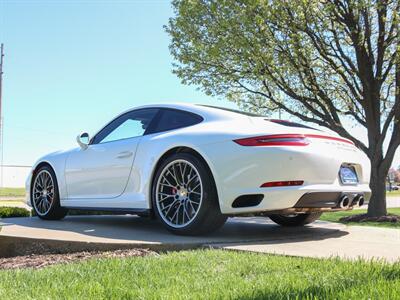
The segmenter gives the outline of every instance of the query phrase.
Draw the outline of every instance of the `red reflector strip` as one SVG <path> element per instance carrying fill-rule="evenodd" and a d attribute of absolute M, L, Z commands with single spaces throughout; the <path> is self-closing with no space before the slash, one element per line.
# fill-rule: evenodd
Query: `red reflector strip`
<path fill-rule="evenodd" d="M 261 187 L 275 187 L 292 186 L 298 186 L 303 185 L 304 181 L 296 180 L 298 181 L 283 181 L 267 182 L 261 185 Z"/>

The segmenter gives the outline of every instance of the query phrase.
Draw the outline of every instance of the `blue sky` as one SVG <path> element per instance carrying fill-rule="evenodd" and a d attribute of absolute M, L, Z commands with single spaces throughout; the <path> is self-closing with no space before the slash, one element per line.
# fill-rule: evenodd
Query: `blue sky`
<path fill-rule="evenodd" d="M 5 43 L 4 89 L 3 93 L 4 125 L 4 164 L 31 165 L 37 158 L 51 151 L 74 147 L 76 135 L 82 131 L 95 132 L 103 125 L 122 111 L 143 104 L 175 101 L 212 104 L 233 107 L 235 106 L 225 100 L 208 97 L 194 87 L 182 85 L 177 77 L 171 73 L 172 58 L 168 50 L 169 38 L 163 28 L 173 13 L 169 0 L 150 1 L 56 0 L 0 0 L 0 42 Z M 350 124 L 352 134 L 365 138 L 365 131 Z M 400 155 L 396 155 L 394 165 L 400 164 Z"/>
<path fill-rule="evenodd" d="M 202 103 L 212 103 L 225 106 L 234 106 L 226 101 L 209 98 L 192 87 L 182 85 L 177 77 L 171 73 L 172 58 L 169 53 L 168 47 L 169 39 L 163 28 L 172 14 L 172 9 L 169 1 L 14 1 L 0 0 L 0 39 L 5 45 L 6 53 L 4 71 L 4 164 L 25 164 L 30 165 L 40 156 L 51 151 L 75 146 L 75 136 L 83 130 L 93 133 L 117 114 L 129 108 L 142 104 L 172 101 Z"/>

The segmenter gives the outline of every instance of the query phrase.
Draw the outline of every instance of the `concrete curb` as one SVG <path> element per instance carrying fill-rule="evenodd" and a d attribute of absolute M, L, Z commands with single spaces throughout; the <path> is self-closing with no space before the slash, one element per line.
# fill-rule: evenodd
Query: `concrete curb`
<path fill-rule="evenodd" d="M 60 254 L 87 251 L 107 251 L 129 249 L 146 249 L 158 252 L 188 250 L 201 248 L 207 246 L 202 243 L 176 243 L 172 244 L 161 243 L 157 244 L 145 243 L 110 243 L 92 242 L 72 241 L 68 241 L 48 239 L 43 239 L 20 237 L 0 235 L 0 258 L 4 258 L 27 255 L 54 254 Z"/>

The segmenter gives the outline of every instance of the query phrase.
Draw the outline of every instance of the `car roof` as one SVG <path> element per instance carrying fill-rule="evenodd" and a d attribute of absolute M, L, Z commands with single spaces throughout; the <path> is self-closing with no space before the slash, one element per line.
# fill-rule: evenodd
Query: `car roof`
<path fill-rule="evenodd" d="M 227 109 L 222 107 L 212 106 L 202 104 L 184 103 L 161 103 L 159 104 L 151 104 L 139 106 L 134 108 L 128 111 L 140 109 L 149 108 L 161 108 L 176 109 L 186 111 L 197 114 L 201 116 L 206 120 L 213 119 L 226 119 L 224 118 L 231 119 L 241 117 L 251 117 L 250 115 L 242 114 L 238 111 Z"/>

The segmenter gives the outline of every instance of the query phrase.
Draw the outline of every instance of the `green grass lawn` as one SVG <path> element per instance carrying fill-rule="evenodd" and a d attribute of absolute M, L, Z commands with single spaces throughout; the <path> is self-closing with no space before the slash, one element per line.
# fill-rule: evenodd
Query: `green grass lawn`
<path fill-rule="evenodd" d="M 0 207 L 3 206 L 9 206 L 20 205 L 24 204 L 24 202 L 20 200 L 1 200 L 0 203 Z"/>
<path fill-rule="evenodd" d="M 25 189 L 23 188 L 0 188 L 0 197 L 19 197 L 23 198 L 25 195 Z"/>
<path fill-rule="evenodd" d="M 336 212 L 324 213 L 320 218 L 320 220 L 334 222 L 340 222 L 339 219 L 343 217 L 345 217 L 356 214 L 361 214 L 366 213 L 366 210 L 351 210 L 353 211 Z M 345 224 L 352 225 L 374 226 L 375 226 L 391 228 L 400 228 L 400 224 L 399 222 L 395 223 L 381 222 L 351 222 Z M 388 213 L 400 215 L 400 208 L 388 208 Z"/>
<path fill-rule="evenodd" d="M 400 195 L 400 190 L 396 190 L 398 191 L 393 191 L 389 192 L 389 191 L 386 192 L 386 196 L 390 196 L 388 197 L 392 196 L 396 196 L 399 197 Z"/>
<path fill-rule="evenodd" d="M 307 258 L 300 258 L 217 250 L 198 250 L 196 251 L 186 251 L 146 257 L 94 259 L 88 261 L 64 265 L 58 265 L 36 270 L 31 269 L 7 271 L 0 271 L 0 299 L 6 299 L 400 299 L 400 263 L 390 265 L 378 262 L 348 262 L 337 259 L 323 260 Z"/>

